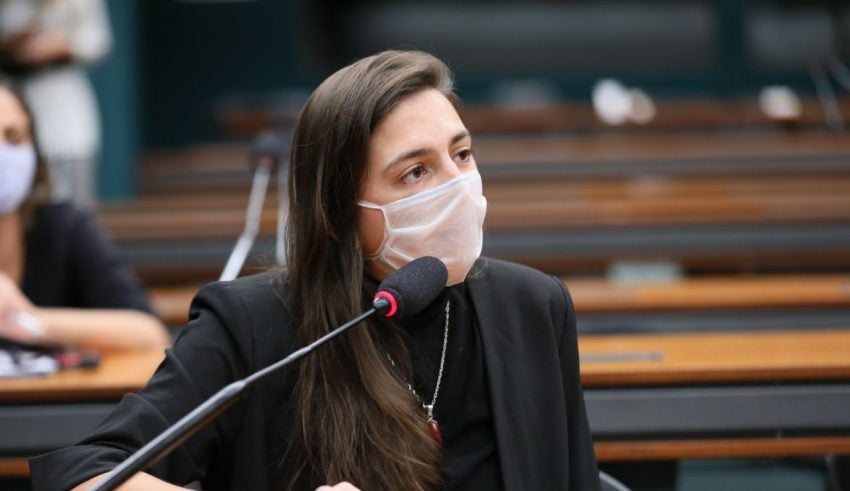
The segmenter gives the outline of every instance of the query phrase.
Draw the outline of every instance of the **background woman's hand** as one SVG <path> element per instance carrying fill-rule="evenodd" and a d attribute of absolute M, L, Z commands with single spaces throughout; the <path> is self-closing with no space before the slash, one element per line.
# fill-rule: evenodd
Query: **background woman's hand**
<path fill-rule="evenodd" d="M 39 335 L 40 324 L 35 315 L 36 309 L 7 274 L 0 272 L 0 338 L 8 339 L 15 342 L 27 344 L 36 342 Z"/>

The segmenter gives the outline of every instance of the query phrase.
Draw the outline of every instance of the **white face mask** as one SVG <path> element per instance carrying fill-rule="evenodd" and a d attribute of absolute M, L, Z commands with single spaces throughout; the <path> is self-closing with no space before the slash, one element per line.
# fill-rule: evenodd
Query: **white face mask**
<path fill-rule="evenodd" d="M 383 243 L 374 254 L 366 257 L 377 270 L 385 274 L 395 271 L 414 259 L 423 256 L 433 256 L 442 260 L 448 268 L 447 287 L 462 282 L 481 253 L 483 238 L 482 228 L 486 210 L 486 199 L 483 195 L 481 176 L 477 171 L 472 171 L 433 188 L 382 206 L 366 201 L 357 201 L 360 206 L 383 211 L 385 229 Z"/>
<path fill-rule="evenodd" d="M 33 147 L 29 145 L 20 145 L 0 144 L 0 214 L 10 213 L 18 209 L 29 194 L 34 180 L 36 167 L 36 156 Z"/>

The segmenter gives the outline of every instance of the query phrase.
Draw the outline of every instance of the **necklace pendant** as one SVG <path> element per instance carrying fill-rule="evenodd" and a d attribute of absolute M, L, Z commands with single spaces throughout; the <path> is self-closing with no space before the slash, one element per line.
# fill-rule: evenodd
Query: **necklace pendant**
<path fill-rule="evenodd" d="M 431 431 L 432 436 L 438 444 L 442 444 L 441 434 L 440 430 L 439 425 L 436 420 L 432 419 L 428 419 L 427 423 Z"/>
<path fill-rule="evenodd" d="M 434 406 L 427 404 L 423 404 L 427 417 L 426 422 L 428 425 L 434 440 L 441 444 L 442 443 L 441 434 L 438 422 L 434 419 L 433 412 Z"/>

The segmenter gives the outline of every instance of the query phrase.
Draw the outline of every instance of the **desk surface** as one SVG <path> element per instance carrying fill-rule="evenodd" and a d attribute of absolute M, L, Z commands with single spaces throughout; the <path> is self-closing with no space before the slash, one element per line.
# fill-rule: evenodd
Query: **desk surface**
<path fill-rule="evenodd" d="M 623 385 L 634 386 L 656 384 L 694 384 L 750 382 L 844 380 L 850 379 L 850 329 L 799 332 L 709 333 L 613 335 L 582 335 L 579 340 L 582 380 L 584 387 Z"/>
<path fill-rule="evenodd" d="M 48 400 L 59 401 L 63 400 L 74 401 L 100 399 L 118 399 L 126 393 L 139 390 L 150 377 L 164 356 L 161 350 L 145 351 L 108 352 L 103 354 L 100 366 L 96 369 L 79 369 L 63 371 L 52 376 L 32 378 L 0 379 L 0 404 L 6 402 Z"/>
<path fill-rule="evenodd" d="M 579 339 L 583 385 L 588 388 L 617 385 L 639 386 L 643 385 L 724 383 L 777 381 L 850 379 L 850 329 L 795 332 L 707 333 L 611 335 L 582 335 Z M 118 398 L 126 392 L 136 391 L 143 386 L 163 357 L 160 351 L 114 352 L 104 354 L 100 367 L 94 370 L 73 370 L 42 378 L 0 379 L 0 402 L 30 400 L 86 400 L 102 398 Z"/>

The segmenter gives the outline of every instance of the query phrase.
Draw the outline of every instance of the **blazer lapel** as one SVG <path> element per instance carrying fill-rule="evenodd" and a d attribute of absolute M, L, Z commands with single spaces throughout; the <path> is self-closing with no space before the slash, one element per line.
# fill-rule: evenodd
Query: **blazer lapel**
<path fill-rule="evenodd" d="M 498 295 L 500 287 L 495 281 L 489 281 L 487 271 L 477 278 L 468 278 L 467 282 L 479 325 L 489 386 L 494 428 L 503 478 L 506 490 L 523 490 L 533 478 L 535 454 L 534 441 L 535 435 L 525 434 L 521 429 L 535 428 L 534 407 L 529 403 L 533 398 L 529 397 L 523 365 L 516 361 L 530 359 L 522 339 L 522 329 L 519 311 Z"/>

